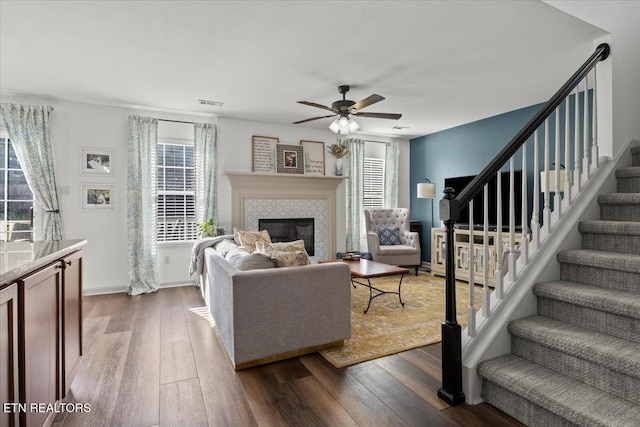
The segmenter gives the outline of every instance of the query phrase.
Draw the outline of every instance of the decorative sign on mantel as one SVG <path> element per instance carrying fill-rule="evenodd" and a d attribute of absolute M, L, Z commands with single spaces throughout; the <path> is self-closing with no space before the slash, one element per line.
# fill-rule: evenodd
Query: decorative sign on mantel
<path fill-rule="evenodd" d="M 276 145 L 280 142 L 278 138 L 259 136 L 252 136 L 252 164 L 253 172 L 265 172 L 276 173 Z"/>
<path fill-rule="evenodd" d="M 301 140 L 300 143 L 304 148 L 304 161 L 305 159 L 304 170 L 305 174 L 314 175 L 325 175 L 325 155 L 324 142 L 310 141 Z"/>

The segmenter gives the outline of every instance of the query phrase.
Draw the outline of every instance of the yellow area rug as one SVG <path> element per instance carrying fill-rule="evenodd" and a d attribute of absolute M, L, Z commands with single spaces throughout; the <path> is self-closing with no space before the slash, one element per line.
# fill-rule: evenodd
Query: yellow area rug
<path fill-rule="evenodd" d="M 445 316 L 445 291 L 444 278 L 432 276 L 428 273 L 421 272 L 417 277 L 412 272 L 404 276 L 401 291 L 404 308 L 400 304 L 397 295 L 390 294 L 379 296 L 373 300 L 367 314 L 363 312 L 367 305 L 369 297 L 369 291 L 367 287 L 359 285 L 352 289 L 352 337 L 342 346 L 319 352 L 334 366 L 340 368 L 441 341 L 441 325 Z M 464 330 L 467 324 L 467 311 L 469 303 L 469 284 L 460 281 L 456 283 L 457 311 L 457 320 Z M 390 276 L 371 280 L 372 286 L 389 291 L 397 291 L 399 276 Z M 475 286 L 475 306 L 476 312 L 480 307 L 482 287 Z"/>

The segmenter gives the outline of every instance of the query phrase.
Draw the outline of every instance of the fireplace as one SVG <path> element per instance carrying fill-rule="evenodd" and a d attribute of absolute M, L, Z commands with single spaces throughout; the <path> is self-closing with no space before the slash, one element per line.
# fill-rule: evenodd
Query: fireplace
<path fill-rule="evenodd" d="M 272 242 L 286 242 L 303 239 L 305 243 L 305 249 L 310 257 L 315 255 L 314 246 L 315 246 L 314 237 L 314 218 L 269 218 L 267 219 L 259 219 L 258 226 L 259 230 L 267 230 L 271 238 Z"/>

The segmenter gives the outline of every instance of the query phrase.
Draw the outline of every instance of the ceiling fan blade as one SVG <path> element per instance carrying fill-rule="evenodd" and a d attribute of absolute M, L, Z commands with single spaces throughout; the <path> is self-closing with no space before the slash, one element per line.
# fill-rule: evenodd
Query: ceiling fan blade
<path fill-rule="evenodd" d="M 374 94 L 362 100 L 357 102 L 353 105 L 350 107 L 353 109 L 359 110 L 373 104 L 381 101 L 385 99 L 385 98 L 379 95 L 375 94 Z"/>
<path fill-rule="evenodd" d="M 361 112 L 357 112 L 352 115 L 363 117 L 375 118 L 390 119 L 399 120 L 402 116 L 402 114 L 390 113 L 375 113 Z"/>
<path fill-rule="evenodd" d="M 306 101 L 298 101 L 298 103 L 314 107 L 323 109 L 337 113 L 338 112 L 329 107 L 327 107 L 323 105 L 312 102 Z"/>
<path fill-rule="evenodd" d="M 336 116 L 338 114 L 333 114 L 331 115 L 315 117 L 299 121 L 294 122 L 291 124 L 298 124 L 307 122 L 320 119 L 332 117 Z"/>

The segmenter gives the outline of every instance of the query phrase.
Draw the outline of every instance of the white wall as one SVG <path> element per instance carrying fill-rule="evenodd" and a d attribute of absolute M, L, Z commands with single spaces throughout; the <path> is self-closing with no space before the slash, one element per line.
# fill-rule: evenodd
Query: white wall
<path fill-rule="evenodd" d="M 86 239 L 84 285 L 85 294 L 93 294 L 125 291 L 128 285 L 128 275 L 126 197 L 128 116 L 133 114 L 175 120 L 203 122 L 214 122 L 216 118 L 114 107 L 30 97 L 7 96 L 3 95 L 1 101 L 23 104 L 49 105 L 55 108 L 49 119 L 58 186 L 69 190 L 67 195 L 59 195 L 65 237 L 71 239 Z M 298 144 L 300 140 L 324 141 L 327 146 L 335 141 L 336 135 L 328 130 L 289 125 L 280 125 L 225 118 L 217 118 L 218 154 L 218 185 L 219 224 L 231 231 L 231 190 L 229 180 L 221 172 L 225 170 L 251 171 L 251 135 L 279 137 L 281 143 Z M 167 285 L 189 282 L 188 272 L 191 244 L 170 244 L 159 247 L 158 264 L 161 283 Z M 85 146 L 115 151 L 116 169 L 115 176 L 103 177 L 81 175 L 81 150 Z M 81 183 L 114 184 L 114 209 L 102 211 L 81 209 Z M 400 161 L 399 198 L 400 206 L 409 206 L 409 140 L 395 139 L 400 145 Z M 336 250 L 345 250 L 345 211 L 344 184 L 340 184 L 336 212 Z M 334 175 L 335 158 L 326 152 L 326 174 Z M 358 137 L 386 142 L 393 139 L 360 135 Z M 182 132 L 179 128 L 166 125 L 169 132 Z"/>
<path fill-rule="evenodd" d="M 638 52 L 640 41 L 640 2 L 634 1 L 566 1 L 546 0 L 545 2 L 573 16 L 611 33 L 611 50 L 613 93 L 613 158 L 617 155 L 630 138 L 640 138 L 640 80 L 640 56 Z"/>

